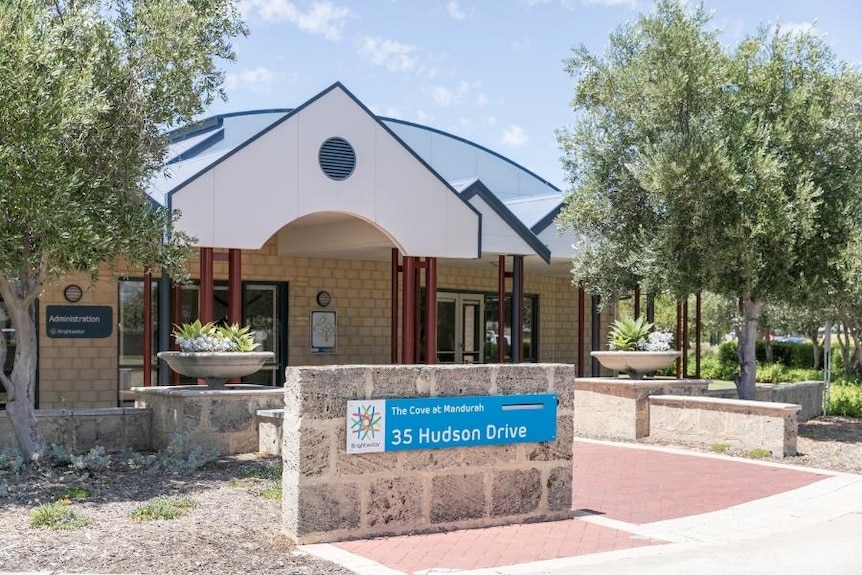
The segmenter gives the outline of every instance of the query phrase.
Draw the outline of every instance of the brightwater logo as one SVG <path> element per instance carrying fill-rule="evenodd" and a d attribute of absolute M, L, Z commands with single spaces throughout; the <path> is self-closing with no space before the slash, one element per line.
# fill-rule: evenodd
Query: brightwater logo
<path fill-rule="evenodd" d="M 346 449 L 348 453 L 358 453 L 381 452 L 385 450 L 385 436 L 386 432 L 385 419 L 385 400 L 369 400 L 365 401 L 348 401 L 348 429 Z"/>

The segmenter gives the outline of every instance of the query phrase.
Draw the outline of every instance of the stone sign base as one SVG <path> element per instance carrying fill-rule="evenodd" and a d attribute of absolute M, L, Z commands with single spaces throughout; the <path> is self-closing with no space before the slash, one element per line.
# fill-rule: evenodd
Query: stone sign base
<path fill-rule="evenodd" d="M 283 441 L 283 532 L 299 544 L 335 541 L 375 536 L 452 530 L 533 521 L 561 519 L 571 517 L 574 366 L 549 364 L 489 365 L 465 366 L 423 366 L 415 365 L 300 367 L 287 367 Z M 346 453 L 348 400 L 530 394 L 534 393 L 558 393 L 556 441 L 548 442 L 371 453 Z"/>

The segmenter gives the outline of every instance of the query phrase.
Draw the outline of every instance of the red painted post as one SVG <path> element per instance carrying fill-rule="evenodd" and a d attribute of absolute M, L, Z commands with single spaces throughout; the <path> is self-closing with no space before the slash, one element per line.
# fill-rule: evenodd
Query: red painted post
<path fill-rule="evenodd" d="M 437 286 L 437 257 L 426 257 L 425 280 L 426 297 L 425 330 L 425 364 L 432 365 L 437 363 L 436 353 L 437 333 L 437 300 L 436 296 Z"/>
<path fill-rule="evenodd" d="M 391 364 L 398 364 L 398 320 L 399 298 L 398 292 L 399 288 L 399 263 L 398 265 L 399 251 L 396 247 L 391 249 L 391 266 L 390 270 L 391 278 L 391 307 L 390 312 L 391 316 L 390 333 L 391 348 L 390 353 L 390 360 Z"/>
<path fill-rule="evenodd" d="M 402 260 L 403 291 L 402 314 L 402 364 L 415 364 L 415 265 L 414 258 L 406 255 Z"/>

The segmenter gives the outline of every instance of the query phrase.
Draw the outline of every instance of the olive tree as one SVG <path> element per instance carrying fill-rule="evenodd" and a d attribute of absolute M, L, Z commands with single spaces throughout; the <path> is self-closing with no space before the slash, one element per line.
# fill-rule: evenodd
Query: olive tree
<path fill-rule="evenodd" d="M 836 257 L 843 249 L 847 232 L 834 229 L 858 214 L 860 166 L 859 91 L 857 74 L 834 56 L 821 38 L 810 33 L 793 34 L 767 27 L 741 42 L 734 51 L 724 50 L 705 10 L 677 0 L 659 0 L 653 12 L 615 31 L 601 56 L 579 47 L 567 62 L 567 70 L 577 81 L 572 106 L 577 116 L 575 125 L 559 134 L 571 186 L 558 224 L 583 231 L 585 239 L 573 258 L 573 275 L 594 291 L 611 298 L 639 283 L 647 291 L 667 290 L 678 297 L 704 290 L 741 301 L 738 390 L 741 398 L 754 399 L 755 353 L 759 314 L 764 301 L 801 297 L 800 285 L 817 294 L 836 281 Z"/>
<path fill-rule="evenodd" d="M 31 458 L 45 447 L 45 440 L 36 423 L 34 409 L 37 356 L 35 305 L 44 285 L 72 272 L 86 272 L 96 281 L 101 266 L 119 263 L 133 268 L 167 269 L 181 275 L 190 239 L 182 234 L 165 235 L 176 216 L 153 204 L 145 193 L 148 181 L 163 164 L 167 143 L 162 135 L 167 128 L 192 120 L 216 97 L 223 96 L 219 61 L 233 58 L 231 39 L 246 31 L 231 0 L 6 0 L 0 4 L 0 163 L 0 293 L 18 338 L 11 375 L 0 374 L 7 396 L 6 408 L 22 451 Z M 0 340 L 1 366 L 8 346 Z"/>

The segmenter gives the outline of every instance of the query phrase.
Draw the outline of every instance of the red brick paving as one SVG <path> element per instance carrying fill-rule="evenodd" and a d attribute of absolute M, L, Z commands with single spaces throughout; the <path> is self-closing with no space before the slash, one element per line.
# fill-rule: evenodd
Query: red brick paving
<path fill-rule="evenodd" d="M 689 516 L 718 510 L 808 485 L 827 476 L 810 472 L 756 465 L 750 463 L 605 444 L 574 441 L 573 509 L 589 509 L 611 519 L 638 524 Z M 405 573 L 434 568 L 469 570 L 596 553 L 664 543 L 658 540 L 639 537 L 625 531 L 601 526 L 577 519 L 456 531 L 445 533 L 390 537 L 334 543 L 335 546 Z"/>
<path fill-rule="evenodd" d="M 365 557 L 402 572 L 409 573 L 432 568 L 460 569 L 464 570 L 494 567 L 665 543 L 635 536 L 627 532 L 600 526 L 576 519 L 455 531 L 444 533 L 393 537 L 343 542 L 333 544 L 342 549 Z"/>
<path fill-rule="evenodd" d="M 654 450 L 575 441 L 573 459 L 573 508 L 596 511 L 610 518 L 630 523 L 640 524 L 695 515 L 719 510 L 784 492 L 811 484 L 828 476 L 810 472 L 751 464 L 747 462 L 672 453 Z"/>

